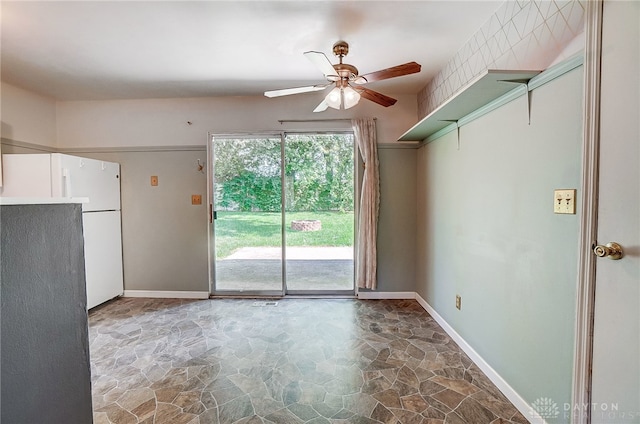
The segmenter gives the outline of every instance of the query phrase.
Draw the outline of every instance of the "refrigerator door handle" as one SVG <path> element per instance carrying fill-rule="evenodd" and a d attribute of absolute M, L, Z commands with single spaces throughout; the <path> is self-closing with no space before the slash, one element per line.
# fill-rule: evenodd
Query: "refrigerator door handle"
<path fill-rule="evenodd" d="M 71 194 L 71 179 L 70 174 L 68 168 L 62 168 L 62 175 L 64 182 L 63 186 L 64 190 L 63 197 L 72 197 Z"/>

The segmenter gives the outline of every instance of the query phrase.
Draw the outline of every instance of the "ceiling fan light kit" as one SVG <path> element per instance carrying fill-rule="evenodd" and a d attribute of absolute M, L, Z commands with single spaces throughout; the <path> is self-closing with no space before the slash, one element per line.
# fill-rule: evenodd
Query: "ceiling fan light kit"
<path fill-rule="evenodd" d="M 336 109 L 340 109 L 341 103 L 342 105 L 342 93 L 340 88 L 336 87 L 335 86 L 327 95 L 324 100 L 327 104 L 328 106 L 333 108 Z"/>
<path fill-rule="evenodd" d="M 355 90 L 349 86 L 342 90 L 343 100 L 344 109 L 348 109 L 354 106 L 360 101 L 361 95 Z"/>
<path fill-rule="evenodd" d="M 362 97 L 385 107 L 395 104 L 397 100 L 378 92 L 360 86 L 369 82 L 382 80 L 420 72 L 422 66 L 415 62 L 411 62 L 360 76 L 355 66 L 343 62 L 343 57 L 349 53 L 349 45 L 344 41 L 338 41 L 333 46 L 333 54 L 339 57 L 339 64 L 332 64 L 323 52 L 311 51 L 303 53 L 324 75 L 328 83 L 309 86 L 267 91 L 263 94 L 268 97 L 275 97 L 323 90 L 331 86 L 334 87 L 313 112 L 321 112 L 330 107 L 336 109 L 348 109 L 358 104 Z M 356 84 L 356 89 L 350 84 Z"/>
<path fill-rule="evenodd" d="M 348 109 L 354 106 L 360 101 L 361 95 L 354 89 L 350 86 L 345 86 L 347 87 L 341 88 L 337 87 L 333 88 L 325 98 L 324 101 L 329 107 L 336 109 Z"/>

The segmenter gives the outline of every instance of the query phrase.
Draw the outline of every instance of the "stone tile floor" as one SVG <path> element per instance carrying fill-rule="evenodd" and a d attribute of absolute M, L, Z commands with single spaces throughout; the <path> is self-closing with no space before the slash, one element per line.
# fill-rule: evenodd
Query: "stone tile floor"
<path fill-rule="evenodd" d="M 253 306 L 255 300 L 233 299 L 191 300 L 123 298 L 91 310 L 89 318 L 94 417 L 94 423 L 198 424 L 219 423 L 471 423 L 528 423 L 525 419 L 415 300 L 280 299 L 276 306 Z"/>

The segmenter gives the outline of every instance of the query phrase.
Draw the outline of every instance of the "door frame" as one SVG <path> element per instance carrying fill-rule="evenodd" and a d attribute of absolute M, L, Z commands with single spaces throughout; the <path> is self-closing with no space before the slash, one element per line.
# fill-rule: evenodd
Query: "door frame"
<path fill-rule="evenodd" d="M 593 0 L 586 3 L 585 22 L 584 98 L 583 113 L 583 129 L 582 178 L 581 189 L 582 193 L 580 229 L 576 310 L 572 405 L 591 405 L 591 371 L 593 355 L 593 340 L 596 276 L 596 258 L 592 251 L 597 239 L 597 222 L 598 200 L 600 133 L 600 102 L 603 10 L 603 0 Z M 587 408 L 587 414 L 581 414 L 577 417 L 573 417 L 572 423 L 591 423 L 591 409 Z"/>
<path fill-rule="evenodd" d="M 350 134 L 353 138 L 353 176 L 354 180 L 353 193 L 354 198 L 353 202 L 354 214 L 353 249 L 354 266 L 352 278 L 353 285 L 350 290 L 334 290 L 330 291 L 314 290 L 289 290 L 287 286 L 286 261 L 286 221 L 285 223 L 286 212 L 284 194 L 285 190 L 283 190 L 283 256 L 282 258 L 284 266 L 283 270 L 284 292 L 286 296 L 316 296 L 355 297 L 357 290 L 355 283 L 355 262 L 357 255 L 357 241 L 356 232 L 358 227 L 359 207 L 359 198 L 361 182 L 361 176 L 358 172 L 359 169 L 358 164 L 359 153 L 354 131 L 345 129 L 341 130 L 324 130 L 320 131 L 314 130 L 305 130 L 283 131 L 283 158 L 284 160 L 286 153 L 286 137 L 288 134 L 309 135 L 332 134 Z M 285 184 L 283 171 L 283 186 Z M 283 170 L 285 164 L 283 160 Z"/>
<path fill-rule="evenodd" d="M 258 138 L 279 138 L 280 142 L 281 158 L 284 147 L 284 133 L 277 131 L 262 131 L 256 132 L 218 133 L 212 132 L 208 132 L 207 139 L 207 161 L 211 165 L 207 167 L 207 203 L 209 211 L 208 216 L 208 252 L 209 290 L 210 296 L 237 296 L 283 297 L 285 294 L 285 286 L 281 281 L 281 290 L 249 291 L 226 291 L 222 294 L 215 291 L 216 271 L 215 249 L 214 200 L 214 184 L 213 184 L 215 173 L 215 149 L 212 148 L 214 138 L 221 138 L 245 139 Z M 282 213 L 282 209 L 284 205 L 284 192 L 281 190 L 281 241 L 284 236 L 284 216 Z M 284 245 L 281 245 L 282 252 L 281 255 L 284 255 Z M 282 184 L 284 177 L 281 172 L 280 178 Z M 282 268 L 283 277 L 286 269 Z"/>
<path fill-rule="evenodd" d="M 357 293 L 357 288 L 355 284 L 355 265 L 353 273 L 353 288 L 349 290 L 333 291 L 329 292 L 315 290 L 295 291 L 291 292 L 287 289 L 286 278 L 286 234 L 285 219 L 286 215 L 285 182 L 285 146 L 287 134 L 351 134 L 354 139 L 353 155 L 354 201 L 354 230 L 353 239 L 354 263 L 357 256 L 357 239 L 356 234 L 358 226 L 360 197 L 362 173 L 359 166 L 360 158 L 358 147 L 353 130 L 342 129 L 338 130 L 310 130 L 243 132 L 224 133 L 208 132 L 207 137 L 207 161 L 211 165 L 207 167 L 208 238 L 208 271 L 210 296 L 249 296 L 272 297 L 299 296 L 326 296 L 355 297 Z M 214 138 L 281 138 L 281 171 L 280 175 L 281 183 L 281 234 L 282 290 L 258 291 L 227 291 L 220 293 L 215 290 L 216 275 L 215 252 L 214 197 L 215 151 L 212 147 Z"/>

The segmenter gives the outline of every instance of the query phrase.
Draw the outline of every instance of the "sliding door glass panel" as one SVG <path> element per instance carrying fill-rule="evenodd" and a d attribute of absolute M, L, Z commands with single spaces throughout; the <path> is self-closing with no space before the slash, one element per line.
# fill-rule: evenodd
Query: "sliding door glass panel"
<path fill-rule="evenodd" d="M 214 294 L 248 293 L 283 294 L 282 251 L 282 194 L 281 173 L 282 141 L 279 137 L 223 138 L 213 137 L 213 169 L 214 246 L 215 256 L 214 279 Z"/>
<path fill-rule="evenodd" d="M 337 134 L 287 134 L 285 140 L 284 182 L 285 186 L 285 233 L 286 283 L 287 293 L 297 294 L 312 293 L 352 293 L 354 289 L 354 146 L 353 135 L 349 133 Z"/>

